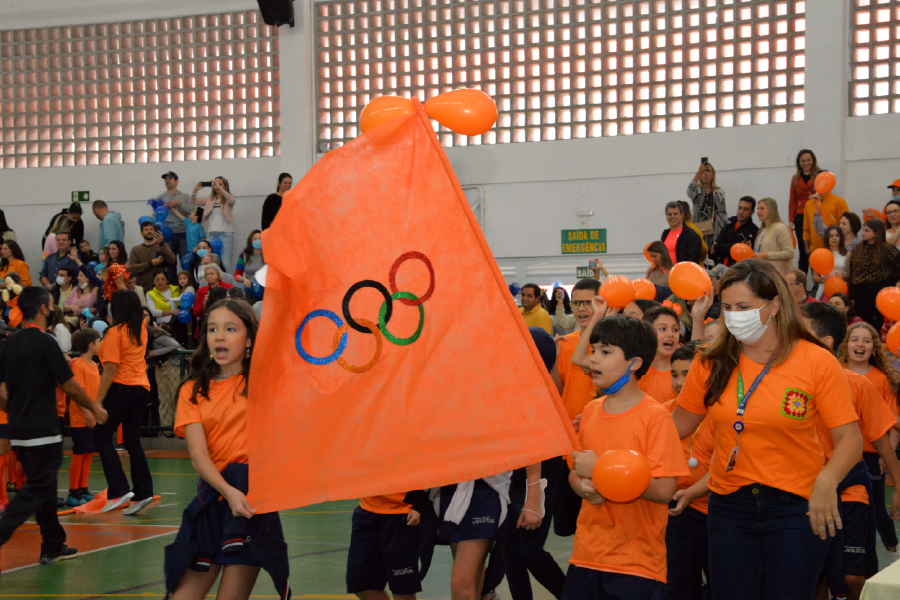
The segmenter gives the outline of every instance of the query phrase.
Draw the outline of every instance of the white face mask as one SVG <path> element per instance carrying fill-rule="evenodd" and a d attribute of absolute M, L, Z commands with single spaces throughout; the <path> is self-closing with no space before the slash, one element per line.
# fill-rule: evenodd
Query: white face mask
<path fill-rule="evenodd" d="M 61 286 L 65 285 L 66 281 L 66 278 L 62 276 L 57 276 L 56 279 L 56 283 Z"/>
<path fill-rule="evenodd" d="M 79 284 L 79 288 L 83 290 L 87 288 L 88 286 L 88 282 L 84 282 L 84 283 Z"/>
<path fill-rule="evenodd" d="M 767 330 L 768 324 L 772 317 L 771 315 L 765 324 L 762 323 L 760 313 L 762 307 L 756 309 L 743 311 L 723 311 L 726 328 L 741 342 L 752 344 L 759 340 Z M 766 302 L 763 307 L 770 303 Z"/>

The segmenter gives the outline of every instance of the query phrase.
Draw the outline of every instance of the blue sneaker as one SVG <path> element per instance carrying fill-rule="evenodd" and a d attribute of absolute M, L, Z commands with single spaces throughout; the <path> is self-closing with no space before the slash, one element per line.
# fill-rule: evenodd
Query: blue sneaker
<path fill-rule="evenodd" d="M 87 489 L 88 488 L 83 488 L 79 490 L 81 498 L 86 501 L 90 501 L 94 499 L 94 494 L 90 493 Z"/>
<path fill-rule="evenodd" d="M 75 507 L 80 506 L 86 503 L 86 500 L 76 497 L 70 494 L 67 499 L 65 505 L 71 507 Z"/>

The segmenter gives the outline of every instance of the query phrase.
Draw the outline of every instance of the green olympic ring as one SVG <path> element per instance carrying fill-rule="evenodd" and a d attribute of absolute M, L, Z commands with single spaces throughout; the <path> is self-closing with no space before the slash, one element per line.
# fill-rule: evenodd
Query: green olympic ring
<path fill-rule="evenodd" d="M 419 321 L 418 328 L 412 336 L 405 338 L 398 338 L 388 331 L 385 320 L 388 305 L 385 301 L 382 305 L 379 312 L 378 326 L 386 339 L 396 345 L 408 345 L 414 343 L 420 336 L 424 326 L 424 308 L 421 303 L 418 305 L 419 313 Z M 406 299 L 418 301 L 418 297 L 409 292 L 399 291 L 390 295 L 391 300 Z"/>

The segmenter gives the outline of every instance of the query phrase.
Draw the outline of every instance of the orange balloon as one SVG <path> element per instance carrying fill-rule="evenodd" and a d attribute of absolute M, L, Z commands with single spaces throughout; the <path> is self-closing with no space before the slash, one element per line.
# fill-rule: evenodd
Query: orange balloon
<path fill-rule="evenodd" d="M 600 291 L 600 295 L 605 299 L 610 307 L 619 308 L 623 308 L 636 298 L 636 291 L 634 283 L 627 277 L 622 275 L 612 275 L 603 282 Z"/>
<path fill-rule="evenodd" d="M 649 253 L 649 247 L 652 243 L 653 242 L 649 242 L 645 247 L 643 251 L 643 254 L 648 263 L 654 264 Z"/>
<path fill-rule="evenodd" d="M 475 136 L 483 134 L 492 128 L 498 117 L 498 110 L 495 101 L 482 91 L 474 89 L 460 89 L 438 95 L 426 101 L 424 106 L 426 114 L 454 132 L 469 136 Z"/>
<path fill-rule="evenodd" d="M 712 294 L 712 283 L 705 269 L 696 263 L 685 261 L 677 264 L 669 271 L 669 286 L 675 295 L 687 301 L 694 300 L 705 294 Z"/>
<path fill-rule="evenodd" d="M 633 282 L 635 289 L 635 299 L 655 300 L 657 292 L 654 284 L 645 278 L 634 279 Z"/>
<path fill-rule="evenodd" d="M 886 215 L 881 211 L 875 208 L 869 208 L 862 211 L 864 223 L 874 218 L 882 220 L 886 220 Z"/>
<path fill-rule="evenodd" d="M 848 294 L 848 287 L 846 281 L 842 278 L 838 276 L 832 276 L 825 281 L 824 288 L 824 293 L 828 298 L 836 293 Z"/>
<path fill-rule="evenodd" d="M 374 99 L 368 103 L 361 113 L 359 122 L 362 133 L 365 133 L 374 128 L 385 123 L 410 114 L 414 111 L 414 105 L 412 100 L 408 98 L 403 98 L 396 96 L 381 96 Z"/>
<path fill-rule="evenodd" d="M 876 297 L 876 305 L 879 311 L 883 316 L 892 321 L 900 321 L 900 288 L 894 287 L 888 287 L 879 291 Z"/>
<path fill-rule="evenodd" d="M 889 330 L 886 337 L 886 341 L 888 348 L 894 355 L 898 355 L 898 349 L 900 349 L 900 323 L 895 323 Z"/>
<path fill-rule="evenodd" d="M 753 258 L 754 254 L 753 250 L 749 245 L 742 243 L 737 243 L 732 246 L 730 252 L 731 258 L 737 261 L 749 258 Z"/>
<path fill-rule="evenodd" d="M 642 455 L 632 450 L 609 450 L 597 458 L 592 475 L 592 481 L 597 490 L 605 499 L 616 502 L 630 502 L 640 497 L 647 489 L 651 480 L 651 473 L 649 461 Z"/>
<path fill-rule="evenodd" d="M 817 273 L 824 276 L 828 275 L 834 270 L 834 254 L 829 250 L 825 248 L 818 248 L 811 253 L 809 257 L 809 263 L 812 269 Z"/>
<path fill-rule="evenodd" d="M 815 184 L 816 193 L 825 194 L 829 192 L 834 188 L 836 181 L 834 174 L 830 172 L 823 171 L 816 177 Z"/>

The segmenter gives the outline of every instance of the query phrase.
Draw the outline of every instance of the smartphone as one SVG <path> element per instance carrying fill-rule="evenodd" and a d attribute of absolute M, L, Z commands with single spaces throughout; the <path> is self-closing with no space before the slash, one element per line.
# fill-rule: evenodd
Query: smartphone
<path fill-rule="evenodd" d="M 708 157 L 702 157 L 701 160 L 701 165 L 709 164 L 708 163 Z"/>
<path fill-rule="evenodd" d="M 597 260 L 596 259 L 592 259 L 588 261 L 588 266 L 593 269 L 598 267 L 599 265 Z"/>
<path fill-rule="evenodd" d="M 154 225 L 154 230 L 157 232 L 161 232 L 161 225 L 162 224 L 156 223 Z"/>
<path fill-rule="evenodd" d="M 201 183 L 201 187 L 212 187 L 212 181 L 204 181 L 202 182 Z"/>

